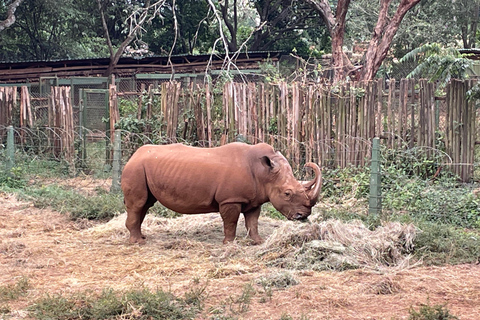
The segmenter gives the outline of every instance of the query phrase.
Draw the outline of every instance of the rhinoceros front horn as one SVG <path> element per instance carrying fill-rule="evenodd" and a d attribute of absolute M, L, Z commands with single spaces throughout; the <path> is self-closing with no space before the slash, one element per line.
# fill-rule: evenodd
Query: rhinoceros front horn
<path fill-rule="evenodd" d="M 323 182 L 321 170 L 317 164 L 310 162 L 305 165 L 305 167 L 309 167 L 313 169 L 315 173 L 315 177 L 314 179 L 310 181 L 306 181 L 302 182 L 303 185 L 310 200 L 310 202 L 311 206 L 315 205 L 318 199 L 322 186 Z"/>

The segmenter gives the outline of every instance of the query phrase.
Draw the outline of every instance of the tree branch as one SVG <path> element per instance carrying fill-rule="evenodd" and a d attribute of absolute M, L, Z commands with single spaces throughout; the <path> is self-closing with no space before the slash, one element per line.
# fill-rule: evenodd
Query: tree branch
<path fill-rule="evenodd" d="M 321 1 L 313 0 L 305 0 L 305 2 L 310 4 L 314 10 L 318 12 L 326 23 L 330 34 L 331 36 L 336 23 L 336 21 L 332 11 L 328 0 L 319 0 Z"/>
<path fill-rule="evenodd" d="M 104 16 L 103 11 L 101 11 L 102 15 L 102 22 L 110 51 L 110 62 L 109 66 L 103 76 L 110 76 L 123 53 L 125 49 L 133 40 L 136 37 L 142 32 L 144 23 L 153 20 L 154 16 L 160 15 L 160 10 L 165 4 L 167 0 L 159 0 L 150 5 L 150 0 L 146 0 L 144 7 L 133 11 L 126 20 L 129 25 L 129 33 L 125 39 L 115 51 L 111 42 Z M 102 9 L 101 0 L 97 0 L 100 9 Z"/>
<path fill-rule="evenodd" d="M 234 51 L 238 50 L 237 49 L 237 45 L 236 38 L 237 32 L 236 1 L 234 0 L 234 24 L 231 23 L 228 16 L 228 11 L 229 1 L 225 0 L 225 5 L 219 4 L 219 5 L 221 9 L 222 16 L 226 26 L 229 31 L 231 38 L 231 39 L 224 38 L 228 41 L 229 50 Z"/>
<path fill-rule="evenodd" d="M 16 21 L 15 12 L 17 8 L 23 1 L 24 0 L 15 0 L 14 2 L 9 5 L 8 4 L 7 14 L 7 18 L 3 21 L 0 22 L 0 32 L 9 27 Z"/>
<path fill-rule="evenodd" d="M 401 0 L 401 1 L 392 19 L 386 24 L 385 23 L 381 31 L 382 35 L 380 41 L 376 43 L 371 43 L 372 45 L 367 50 L 367 56 L 366 64 L 362 71 L 360 79 L 363 80 L 372 80 L 380 67 L 387 54 L 393 39 L 406 13 L 422 0 Z M 387 0 L 388 4 L 391 2 Z"/>
<path fill-rule="evenodd" d="M 110 36 L 104 13 L 103 7 L 101 1 L 102 0 L 97 0 L 99 10 L 102 22 L 103 29 L 105 34 L 105 38 L 107 42 L 107 44 L 110 54 L 110 56 L 114 56 L 114 52 L 113 47 Z"/>

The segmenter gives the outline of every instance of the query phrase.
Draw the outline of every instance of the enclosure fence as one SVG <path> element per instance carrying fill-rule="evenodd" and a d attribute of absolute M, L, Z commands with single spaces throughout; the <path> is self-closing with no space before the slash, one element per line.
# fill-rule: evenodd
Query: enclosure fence
<path fill-rule="evenodd" d="M 364 166 L 369 163 L 371 155 L 371 142 L 374 137 L 380 137 L 386 147 L 394 149 L 422 148 L 428 154 L 443 153 L 443 160 L 437 165 L 447 167 L 466 182 L 474 178 L 475 148 L 478 138 L 478 114 L 474 101 L 466 100 L 466 92 L 476 84 L 473 80 L 452 80 L 445 89 L 443 94 L 439 94 L 436 85 L 426 80 L 403 79 L 399 81 L 379 79 L 380 80 L 334 86 L 298 83 L 279 83 L 275 84 L 232 82 L 223 83 L 165 82 L 140 85 L 137 91 L 119 91 L 118 81 L 113 80 L 102 88 L 91 88 L 86 85 L 81 88 L 51 86 L 47 99 L 33 99 L 26 88 L 0 87 L 0 136 L 3 142 L 6 138 L 6 126 L 13 124 L 19 133 L 17 139 L 27 139 L 26 132 L 38 132 L 35 138 L 49 143 L 37 142 L 33 148 L 48 152 L 70 163 L 74 172 L 75 162 L 85 162 L 89 156 L 88 143 L 102 143 L 105 147 L 104 156 L 106 165 L 111 165 L 113 157 L 114 130 L 120 128 L 124 158 L 130 156 L 136 148 L 145 143 L 162 144 L 180 142 L 205 147 L 212 147 L 235 141 L 251 143 L 267 142 L 282 152 L 298 171 L 306 162 L 313 161 L 327 168 L 342 168 L 348 166 Z"/>

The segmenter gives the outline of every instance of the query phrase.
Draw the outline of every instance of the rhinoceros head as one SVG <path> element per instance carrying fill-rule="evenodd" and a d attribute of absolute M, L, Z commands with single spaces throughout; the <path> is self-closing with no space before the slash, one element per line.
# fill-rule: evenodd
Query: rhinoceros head
<path fill-rule="evenodd" d="M 273 206 L 289 220 L 302 220 L 307 218 L 311 213 L 311 209 L 317 202 L 322 186 L 322 178 L 320 168 L 314 163 L 309 162 L 305 166 L 313 169 L 315 173 L 315 178 L 310 181 L 299 181 L 295 179 L 292 169 L 285 157 L 278 152 L 274 157 L 263 157 L 262 162 L 268 169 L 267 191 L 269 199 Z"/>

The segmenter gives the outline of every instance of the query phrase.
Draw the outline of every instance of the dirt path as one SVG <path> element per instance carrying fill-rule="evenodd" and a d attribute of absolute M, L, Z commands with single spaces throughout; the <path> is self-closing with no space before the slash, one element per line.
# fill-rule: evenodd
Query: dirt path
<path fill-rule="evenodd" d="M 12 195 L 0 194 L 0 285 L 12 284 L 22 277 L 27 277 L 31 286 L 26 296 L 9 303 L 13 318 L 22 319 L 26 317 L 25 308 L 46 293 L 60 293 L 67 294 L 88 289 L 99 291 L 106 287 L 120 290 L 134 288 L 143 285 L 152 289 L 163 288 L 181 296 L 193 287 L 206 285 L 207 296 L 204 311 L 197 319 L 213 319 L 221 315 L 244 319 L 279 319 L 285 313 L 298 320 L 301 316 L 312 319 L 407 319 L 410 306 L 418 307 L 421 303 L 446 304 L 451 313 L 462 319 L 480 319 L 480 265 L 465 265 L 438 267 L 419 267 L 380 273 L 369 270 L 352 270 L 341 272 L 322 272 L 306 271 L 293 273 L 299 284 L 267 293 L 257 281 L 260 277 L 282 272 L 282 270 L 268 267 L 254 254 L 259 248 L 250 246 L 244 241 L 226 246 L 222 246 L 222 224 L 218 215 L 185 216 L 178 219 L 155 219 L 147 217 L 145 232 L 149 238 L 145 246 L 128 245 L 126 231 L 123 226 L 124 216 L 119 217 L 106 224 L 69 221 L 64 215 L 45 209 L 38 209 L 26 202 L 17 201 Z M 261 217 L 260 224 L 262 236 L 268 237 L 282 222 Z M 246 307 L 233 303 L 248 288 L 252 289 L 250 301 Z M 239 234 L 246 233 L 242 226 Z"/>

